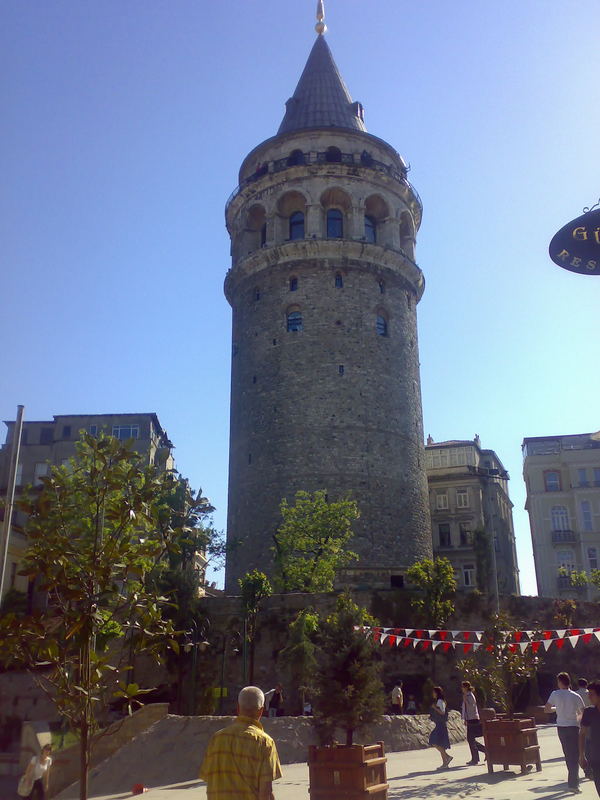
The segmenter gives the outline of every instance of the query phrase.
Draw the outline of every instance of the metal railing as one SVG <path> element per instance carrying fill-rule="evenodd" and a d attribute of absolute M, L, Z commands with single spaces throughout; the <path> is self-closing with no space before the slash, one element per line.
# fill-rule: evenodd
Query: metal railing
<path fill-rule="evenodd" d="M 574 543 L 576 540 L 576 535 L 574 531 L 569 529 L 563 530 L 552 530 L 552 544 L 570 543 Z"/>
<path fill-rule="evenodd" d="M 370 169 L 387 174 L 410 189 L 422 210 L 422 204 L 419 194 L 406 177 L 406 172 L 397 169 L 392 165 L 377 160 L 365 153 L 358 155 L 351 153 L 339 153 L 339 158 L 333 157 L 329 151 L 312 153 L 303 153 L 302 156 L 282 158 L 261 164 L 254 173 L 243 180 L 233 191 L 226 202 L 226 214 L 231 203 L 240 193 L 243 189 L 259 180 L 266 175 L 277 173 L 298 166 L 314 164 L 334 164 L 338 163 Z"/>

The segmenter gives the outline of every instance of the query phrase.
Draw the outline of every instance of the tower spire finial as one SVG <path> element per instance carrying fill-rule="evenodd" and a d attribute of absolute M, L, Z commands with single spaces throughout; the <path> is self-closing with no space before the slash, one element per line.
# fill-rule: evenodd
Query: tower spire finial
<path fill-rule="evenodd" d="M 324 21 L 325 14 L 324 9 L 324 4 L 323 0 L 318 0 L 317 7 L 317 23 L 315 27 L 316 32 L 320 35 L 324 34 L 327 30 L 327 27 Z"/>

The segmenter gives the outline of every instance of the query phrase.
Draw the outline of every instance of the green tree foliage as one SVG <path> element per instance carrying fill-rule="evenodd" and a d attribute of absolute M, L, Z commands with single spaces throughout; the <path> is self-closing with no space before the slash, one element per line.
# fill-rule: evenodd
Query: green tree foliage
<path fill-rule="evenodd" d="M 319 623 L 319 616 L 312 608 L 300 610 L 289 627 L 287 644 L 279 654 L 280 663 L 289 669 L 291 679 L 294 685 L 300 692 L 302 696 L 311 695 L 313 678 L 317 663 L 316 654 L 317 650 L 315 641 Z"/>
<path fill-rule="evenodd" d="M 443 628 L 454 611 L 454 598 L 456 591 L 456 580 L 451 562 L 447 558 L 426 559 L 414 563 L 407 571 L 406 575 L 408 582 L 416 587 L 420 592 L 419 596 L 412 598 L 411 604 L 422 616 L 424 626 L 434 629 Z"/>
<path fill-rule="evenodd" d="M 43 479 L 41 488 L 24 493 L 17 506 L 28 515 L 26 530 L 28 545 L 22 573 L 36 582 L 36 589 L 47 594 L 48 607 L 29 615 L 5 614 L 0 620 L 0 657 L 4 663 L 28 667 L 57 704 L 58 711 L 78 734 L 81 745 L 80 799 L 86 800 L 91 735 L 99 728 L 99 714 L 114 697 L 130 703 L 145 690 L 125 678 L 130 654 L 144 651 L 159 656 L 168 641 L 176 648 L 174 622 L 163 617 L 165 599 L 149 588 L 167 553 L 171 552 L 183 531 L 172 526 L 172 510 L 167 501 L 177 481 L 169 474 L 159 474 L 154 467 L 144 466 L 139 455 L 127 444 L 110 437 L 93 438 L 85 433 L 69 466 L 56 467 Z"/>
<path fill-rule="evenodd" d="M 254 657 L 258 615 L 260 610 L 261 602 L 272 595 L 272 585 L 265 574 L 255 569 L 237 580 L 241 590 L 242 608 L 244 613 L 246 646 L 249 654 L 248 679 L 251 685 L 254 679 Z"/>
<path fill-rule="evenodd" d="M 359 628 L 363 626 L 373 626 L 376 622 L 365 609 L 357 606 L 346 593 L 338 597 L 335 611 L 320 622 L 317 634 L 317 663 L 313 685 L 313 719 L 321 744 L 333 744 L 337 727 L 346 731 L 346 744 L 352 744 L 354 732 L 374 721 L 384 712 L 384 688 L 380 678 L 381 664 L 378 650 L 371 637 L 367 637 Z"/>
<path fill-rule="evenodd" d="M 359 557 L 346 547 L 353 535 L 352 524 L 360 516 L 356 502 L 348 498 L 329 503 L 325 489 L 311 493 L 304 491 L 297 492 L 293 506 L 283 499 L 280 506 L 283 522 L 274 537 L 275 543 L 273 549 L 276 565 L 276 587 L 283 592 L 301 591 L 305 592 L 332 591 L 336 571 Z"/>
<path fill-rule="evenodd" d="M 518 701 L 518 693 L 536 673 L 538 668 L 538 656 L 529 648 L 522 652 L 513 635 L 519 629 L 503 614 L 498 614 L 493 616 L 482 637 L 481 646 L 475 653 L 461 660 L 458 667 L 465 678 L 478 688 L 503 711 L 512 718 Z"/>

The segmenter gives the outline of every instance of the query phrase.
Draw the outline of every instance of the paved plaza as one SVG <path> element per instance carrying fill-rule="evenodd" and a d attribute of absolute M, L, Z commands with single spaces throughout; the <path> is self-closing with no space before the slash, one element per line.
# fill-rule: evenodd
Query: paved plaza
<path fill-rule="evenodd" d="M 390 787 L 389 800 L 443 800 L 447 798 L 468 798 L 474 800 L 552 800 L 572 796 L 566 786 L 566 768 L 554 726 L 543 726 L 539 731 L 543 767 L 542 771 L 520 775 L 517 767 L 505 773 L 497 766 L 493 775 L 488 775 L 485 763 L 476 767 L 464 766 L 470 756 L 466 742 L 452 746 L 451 753 L 454 758 L 450 770 L 437 771 L 439 756 L 432 748 L 388 754 L 387 774 Z M 274 784 L 275 800 L 305 800 L 308 796 L 308 770 L 306 764 L 283 765 L 283 777 Z M 144 800 L 206 800 L 206 792 L 204 784 L 200 780 L 154 788 L 143 795 Z M 95 800 L 124 800 L 131 797 L 130 787 L 123 787 L 123 793 L 107 795 L 94 794 L 93 785 L 89 796 Z M 591 800 L 597 796 L 593 782 L 582 780 L 580 797 L 584 800 Z M 61 800 L 70 800 L 78 797 L 77 792 L 67 790 L 60 795 Z"/>

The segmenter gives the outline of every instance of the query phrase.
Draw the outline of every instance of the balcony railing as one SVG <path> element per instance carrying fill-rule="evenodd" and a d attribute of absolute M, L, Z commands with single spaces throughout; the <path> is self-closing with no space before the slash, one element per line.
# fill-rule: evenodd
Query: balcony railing
<path fill-rule="evenodd" d="M 552 543 L 555 544 L 572 543 L 576 542 L 577 537 L 574 531 L 569 529 L 563 530 L 552 530 Z"/>
<path fill-rule="evenodd" d="M 243 180 L 231 194 L 226 203 L 226 215 L 232 200 L 246 187 L 268 174 L 277 173 L 298 166 L 314 164 L 341 164 L 366 168 L 387 174 L 410 189 L 414 195 L 420 208 L 422 209 L 422 203 L 417 191 L 408 180 L 405 172 L 397 169 L 392 165 L 376 160 L 367 154 L 357 155 L 353 153 L 340 153 L 340 160 L 332 161 L 327 152 L 318 152 L 316 153 L 304 153 L 302 159 L 283 158 L 263 163 L 254 173 Z"/>
<path fill-rule="evenodd" d="M 578 585 L 573 583 L 571 576 L 567 574 L 568 575 L 557 575 L 557 589 L 562 590 L 583 591 L 585 590 L 585 586 Z"/>

